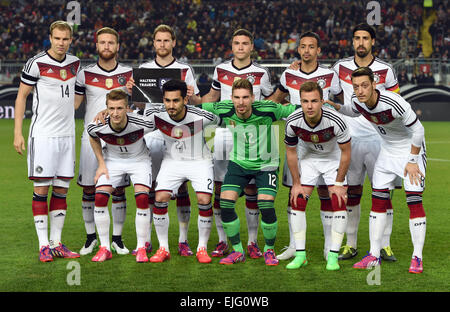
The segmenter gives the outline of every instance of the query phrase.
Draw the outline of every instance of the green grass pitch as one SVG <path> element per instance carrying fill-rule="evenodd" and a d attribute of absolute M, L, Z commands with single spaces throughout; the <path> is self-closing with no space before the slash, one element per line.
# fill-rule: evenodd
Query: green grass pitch
<path fill-rule="evenodd" d="M 449 292 L 450 269 L 449 220 L 450 185 L 449 181 L 450 165 L 450 122 L 425 122 L 428 162 L 426 185 L 423 202 L 427 216 L 427 231 L 424 252 L 424 273 L 420 275 L 408 274 L 412 248 L 408 224 L 408 210 L 403 191 L 396 191 L 393 199 L 394 213 L 394 223 L 391 244 L 398 261 L 394 263 L 382 263 L 377 285 L 368 285 L 367 280 L 369 270 L 356 270 L 351 267 L 369 248 L 368 225 L 368 215 L 370 208 L 370 190 L 366 181 L 362 203 L 362 211 L 358 240 L 359 254 L 356 259 L 340 262 L 341 270 L 333 272 L 326 271 L 322 251 L 323 241 L 317 193 L 312 196 L 307 209 L 307 257 L 310 264 L 298 270 L 289 271 L 285 268 L 286 260 L 275 267 L 266 267 L 262 259 L 247 259 L 245 263 L 231 266 L 219 265 L 216 257 L 208 266 L 197 263 L 195 256 L 186 258 L 177 255 L 178 224 L 173 200 L 170 206 L 170 245 L 173 259 L 161 264 L 137 264 L 132 255 L 122 256 L 114 254 L 112 260 L 102 263 L 91 263 L 92 256 L 85 256 L 72 262 L 68 259 L 57 259 L 51 263 L 40 263 L 38 259 L 38 244 L 31 211 L 32 184 L 27 178 L 26 157 L 17 155 L 13 147 L 13 120 L 0 120 L 1 165 L 1 206 L 0 231 L 3 245 L 0 254 L 0 291 L 49 292 L 112 292 L 119 291 L 142 292 L 361 292 L 417 292 Z M 63 232 L 63 242 L 72 250 L 79 251 L 85 239 L 85 233 L 81 210 L 81 189 L 73 179 L 68 197 L 68 211 Z M 289 241 L 286 216 L 287 188 L 280 186 L 275 205 L 279 223 L 276 251 L 278 253 Z M 134 226 L 135 204 L 132 189 L 127 189 L 128 206 L 127 217 L 123 235 L 125 243 L 130 250 L 137 244 Z M 189 242 L 194 250 L 197 244 L 197 216 L 196 201 L 191 191 L 192 212 L 189 231 Z M 247 239 L 243 197 L 238 201 L 237 210 L 241 220 L 241 238 L 245 245 Z M 67 281 L 76 264 L 80 270 L 80 284 L 75 286 Z M 208 248 L 210 252 L 217 242 L 217 233 L 213 225 Z M 82 121 L 77 119 L 77 152 L 82 129 Z M 24 133 L 26 138 L 28 132 L 29 120 L 24 121 Z M 153 228 L 152 239 L 153 245 L 158 246 L 156 234 Z M 259 229 L 259 245 L 264 246 L 262 233 Z M 280 152 L 284 153 L 283 143 Z"/>

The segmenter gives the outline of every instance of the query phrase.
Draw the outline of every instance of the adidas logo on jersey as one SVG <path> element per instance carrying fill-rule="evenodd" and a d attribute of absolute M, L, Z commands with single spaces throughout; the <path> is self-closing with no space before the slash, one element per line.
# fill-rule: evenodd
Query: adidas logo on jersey
<path fill-rule="evenodd" d="M 99 82 L 99 81 L 96 77 L 91 81 L 94 82 Z"/>
<path fill-rule="evenodd" d="M 54 72 L 50 67 L 49 70 L 46 72 L 49 74 L 54 73 Z"/>

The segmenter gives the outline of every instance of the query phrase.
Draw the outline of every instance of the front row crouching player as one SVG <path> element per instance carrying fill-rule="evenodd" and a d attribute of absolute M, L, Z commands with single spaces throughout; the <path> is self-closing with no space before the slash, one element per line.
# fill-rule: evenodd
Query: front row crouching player
<path fill-rule="evenodd" d="M 113 190 L 121 183 L 124 176 L 128 174 L 134 186 L 136 203 L 136 217 L 135 221 L 137 238 L 137 249 L 136 262 L 148 262 L 145 245 L 148 234 L 150 221 L 149 198 L 148 193 L 152 182 L 151 173 L 151 161 L 146 144 L 143 139 L 144 134 L 155 130 L 155 124 L 134 113 L 127 113 L 128 105 L 128 94 L 121 90 L 114 90 L 106 95 L 106 103 L 108 115 L 103 124 L 90 123 L 87 128 L 90 139 L 91 145 L 98 162 L 98 167 L 95 177 L 96 187 L 95 198 L 94 219 L 100 241 L 100 249 L 91 261 L 102 262 L 112 258 L 109 239 L 110 219 L 108 208 L 109 197 Z M 105 145 L 103 152 L 100 140 L 104 141 Z"/>
<path fill-rule="evenodd" d="M 369 268 L 380 265 L 380 256 L 381 242 L 386 222 L 386 211 L 389 198 L 389 190 L 393 188 L 396 177 L 403 178 L 407 204 L 410 211 L 409 226 L 414 248 L 409 273 L 423 273 L 422 252 L 425 240 L 426 226 L 426 218 L 422 203 L 422 195 L 425 185 L 426 153 L 424 133 L 424 128 L 409 104 L 399 95 L 393 92 L 377 90 L 372 70 L 367 67 L 362 67 L 355 70 L 352 74 L 352 82 L 355 93 L 352 97 L 351 105 L 342 105 L 331 103 L 335 108 L 344 114 L 354 117 L 362 115 L 369 120 L 382 139 L 381 149 L 375 164 L 373 176 L 372 206 L 369 222 L 370 252 L 359 262 L 354 264 L 353 268 Z"/>
<path fill-rule="evenodd" d="M 221 190 L 220 201 L 223 228 L 233 247 L 234 251 L 226 257 L 220 260 L 220 264 L 232 264 L 246 261 L 240 237 L 240 221 L 235 211 L 235 204 L 237 199 L 251 179 L 255 178 L 257 190 L 257 204 L 262 217 L 261 225 L 265 242 L 264 255 L 265 265 L 278 265 L 274 250 L 277 230 L 277 219 L 274 207 L 274 202 L 278 187 L 279 152 L 278 147 L 278 130 L 273 129 L 272 122 L 285 118 L 295 110 L 296 106 L 291 104 L 283 105 L 270 101 L 255 101 L 252 84 L 246 79 L 239 79 L 232 84 L 232 100 L 213 103 L 203 103 L 202 108 L 221 117 L 224 123 L 232 132 L 234 141 L 227 170 Z"/>
<path fill-rule="evenodd" d="M 212 156 L 205 140 L 205 127 L 220 125 L 221 121 L 220 117 L 196 107 L 188 105 L 187 86 L 184 81 L 173 79 L 165 83 L 162 87 L 164 107 L 156 106 L 147 108 L 144 113 L 147 119 L 155 123 L 165 141 L 165 152 L 156 181 L 156 194 L 153 212 L 153 220 L 159 243 L 159 250 L 150 258 L 150 262 L 163 262 L 170 259 L 169 242 L 169 219 L 168 208 L 171 197 L 185 181 L 190 181 L 193 188 L 196 193 L 199 211 L 198 222 L 199 239 L 196 256 L 199 263 L 210 263 L 211 259 L 206 251 L 213 220 L 213 213 L 211 201 L 213 189 L 213 177 L 214 179 Z"/>
<path fill-rule="evenodd" d="M 331 109 L 323 107 L 323 95 L 321 87 L 314 81 L 303 83 L 300 89 L 300 100 L 302 108 L 297 110 L 289 116 L 286 122 L 285 137 L 287 161 L 293 180 L 290 199 L 292 208 L 291 219 L 291 226 L 295 242 L 296 254 L 294 260 L 287 265 L 287 269 L 297 269 L 307 264 L 305 248 L 306 238 L 306 217 L 305 213 L 307 202 L 319 178 L 322 177 L 330 194 L 333 213 L 332 216 L 330 250 L 327 256 L 326 270 L 336 270 L 340 268 L 338 262 L 338 256 L 347 223 L 346 199 L 347 201 L 346 174 L 350 163 L 351 153 L 351 139 L 347 125 L 340 114 Z M 297 146 L 300 138 L 304 147 L 298 166 Z"/>

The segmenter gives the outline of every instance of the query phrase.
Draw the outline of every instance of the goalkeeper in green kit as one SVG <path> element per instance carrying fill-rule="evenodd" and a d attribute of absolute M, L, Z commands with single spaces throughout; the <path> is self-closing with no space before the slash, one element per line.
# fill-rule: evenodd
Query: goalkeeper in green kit
<path fill-rule="evenodd" d="M 265 241 L 264 255 L 265 265 L 279 265 L 274 252 L 277 229 L 277 220 L 274 206 L 274 202 L 278 187 L 278 172 L 280 160 L 279 155 L 279 136 L 278 129 L 271 124 L 276 121 L 289 116 L 298 106 L 290 104 L 284 105 L 269 101 L 254 101 L 253 86 L 247 79 L 235 80 L 232 86 L 232 100 L 213 103 L 203 103 L 201 107 L 221 117 L 224 125 L 230 129 L 233 135 L 233 148 L 230 153 L 228 169 L 221 189 L 220 202 L 223 228 L 233 247 L 233 252 L 220 260 L 220 264 L 232 264 L 246 261 L 240 238 L 240 221 L 235 211 L 235 204 L 241 193 L 250 180 L 254 178 L 256 182 L 257 192 L 257 203 L 262 217 L 261 225 Z"/>

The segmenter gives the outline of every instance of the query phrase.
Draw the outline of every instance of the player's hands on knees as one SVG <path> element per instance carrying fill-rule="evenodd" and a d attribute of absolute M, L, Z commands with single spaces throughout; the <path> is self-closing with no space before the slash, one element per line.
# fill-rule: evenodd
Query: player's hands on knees
<path fill-rule="evenodd" d="M 105 175 L 108 180 L 109 178 L 109 174 L 107 169 L 105 165 L 99 165 L 94 179 L 95 183 L 97 183 L 98 179 L 103 175 Z"/>
<path fill-rule="evenodd" d="M 135 86 L 135 82 L 133 78 L 134 77 L 129 77 L 131 78 L 127 81 L 126 86 L 127 91 L 130 96 L 132 93 L 132 87 Z"/>
<path fill-rule="evenodd" d="M 294 70 L 298 70 L 300 69 L 301 61 L 297 60 L 298 61 L 294 61 L 289 65 L 289 69 Z"/>
<path fill-rule="evenodd" d="M 340 186 L 334 185 L 329 187 L 330 199 L 334 193 L 338 199 L 338 204 L 340 208 L 343 202 L 345 205 L 347 201 L 347 187 L 343 186 Z"/>
<path fill-rule="evenodd" d="M 21 155 L 23 155 L 23 151 L 25 151 L 25 143 L 23 135 L 16 135 L 18 136 L 14 136 L 14 147 L 17 152 Z"/>
<path fill-rule="evenodd" d="M 421 183 L 424 178 L 424 174 L 421 172 L 417 163 L 412 163 L 408 162 L 405 168 L 404 174 L 405 178 L 408 174 L 411 184 L 417 185 L 421 185 Z"/>
<path fill-rule="evenodd" d="M 299 195 L 302 195 L 304 199 L 308 198 L 309 195 L 305 188 L 300 184 L 293 184 L 293 185 L 290 192 L 291 194 L 290 199 L 291 207 L 297 207 L 297 199 Z"/>
<path fill-rule="evenodd" d="M 102 123 L 100 124 L 105 124 L 105 119 L 108 115 L 108 113 L 107 109 L 104 110 L 99 112 L 95 117 L 93 121 L 93 122 L 97 124 Z"/>

